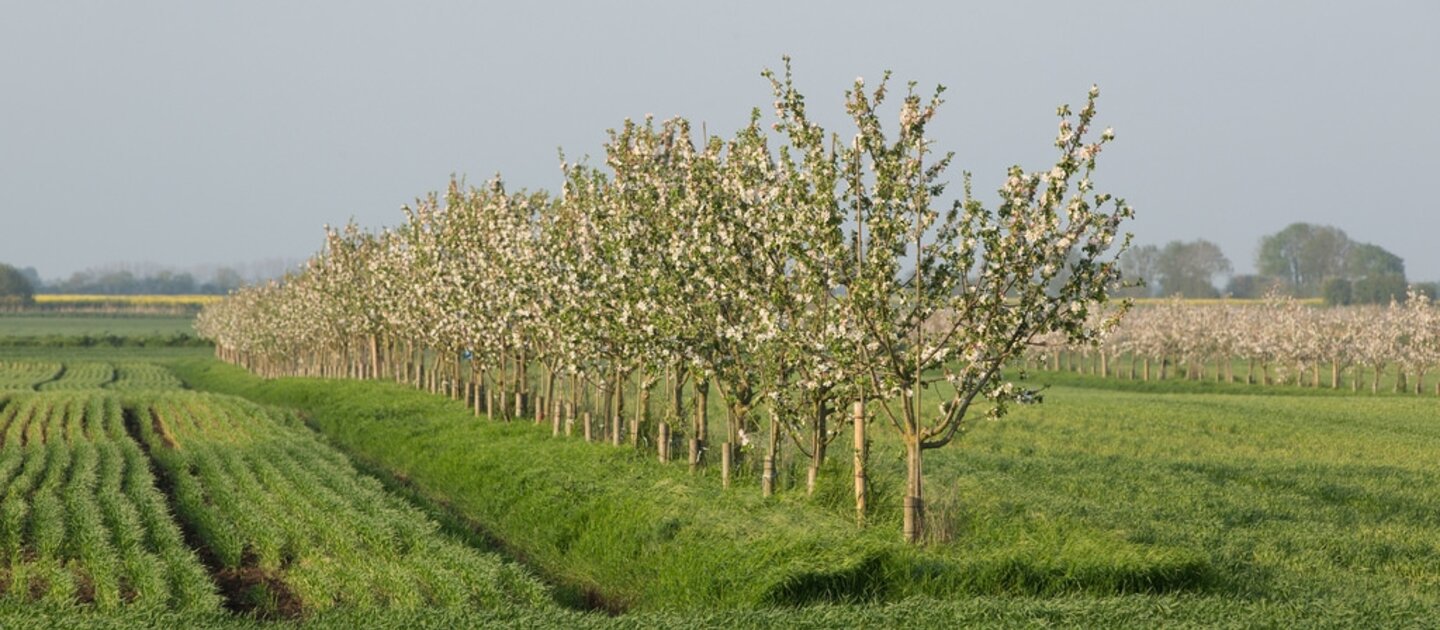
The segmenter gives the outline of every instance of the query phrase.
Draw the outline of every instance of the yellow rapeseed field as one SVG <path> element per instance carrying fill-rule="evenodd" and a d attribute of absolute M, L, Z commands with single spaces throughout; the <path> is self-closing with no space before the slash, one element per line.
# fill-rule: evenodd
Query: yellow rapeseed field
<path fill-rule="evenodd" d="M 71 305 L 75 306 L 104 305 L 196 307 L 207 305 L 222 300 L 225 296 L 192 294 L 188 295 L 100 295 L 78 294 L 37 294 L 35 298 L 36 303 L 42 305 Z"/>

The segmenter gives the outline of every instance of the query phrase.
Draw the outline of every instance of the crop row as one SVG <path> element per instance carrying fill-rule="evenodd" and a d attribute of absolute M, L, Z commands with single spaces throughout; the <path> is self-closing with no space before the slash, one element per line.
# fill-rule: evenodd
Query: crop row
<path fill-rule="evenodd" d="M 122 363 L 116 365 L 115 370 L 116 376 L 114 381 L 107 384 L 106 388 L 120 391 L 159 389 L 179 389 L 183 387 L 183 383 L 168 370 L 158 365 L 146 363 Z"/>
<path fill-rule="evenodd" d="M 520 569 L 439 535 L 436 525 L 412 507 L 387 494 L 376 480 L 359 475 L 341 454 L 316 440 L 295 418 L 266 411 L 239 399 L 190 393 L 155 393 L 134 408 L 135 425 L 173 491 L 178 515 L 208 549 L 226 592 L 241 593 L 260 613 L 287 616 L 331 609 L 417 608 L 428 607 L 505 609 L 536 606 L 549 599 L 542 585 Z"/>
<path fill-rule="evenodd" d="M 0 390 L 33 390 L 37 385 L 57 378 L 62 370 L 62 365 L 58 363 L 8 362 L 0 362 Z"/>
<path fill-rule="evenodd" d="M 36 389 L 44 391 L 97 389 L 115 380 L 115 370 L 113 366 L 107 363 L 91 362 L 82 363 L 67 363 L 63 365 L 60 375 L 54 379 L 38 385 Z"/>
<path fill-rule="evenodd" d="M 157 389 L 177 389 L 183 387 L 181 381 L 163 367 L 154 364 L 133 362 L 113 365 L 102 362 L 58 363 L 24 362 L 0 362 L 0 391 L 27 390 L 78 390 L 102 388 L 123 391 Z"/>
<path fill-rule="evenodd" d="M 7 604 L 91 605 L 100 610 L 134 607 L 188 611 L 218 611 L 220 599 L 194 553 L 184 543 L 181 532 L 169 514 L 164 496 L 157 490 L 145 454 L 125 432 L 120 401 L 111 395 L 43 393 L 13 395 L 0 415 L 4 427 L 0 458 L 0 599 Z"/>

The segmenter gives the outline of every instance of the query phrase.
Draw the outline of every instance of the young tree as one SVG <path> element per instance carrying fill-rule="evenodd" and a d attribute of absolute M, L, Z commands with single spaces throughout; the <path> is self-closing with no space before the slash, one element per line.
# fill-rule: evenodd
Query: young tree
<path fill-rule="evenodd" d="M 1092 340 L 1099 331 L 1086 323 L 1091 308 L 1121 282 L 1116 260 L 1101 260 L 1112 248 L 1122 221 L 1134 215 L 1129 205 L 1106 194 L 1094 194 L 1091 178 L 1099 151 L 1114 135 L 1107 129 L 1096 142 L 1088 139 L 1098 93 L 1095 88 L 1076 117 L 1067 106 L 1059 108 L 1058 160 L 1050 170 L 1034 174 L 1012 166 L 997 209 L 991 211 L 970 195 L 968 177 L 965 197 L 942 216 L 933 203 L 945 190 L 940 178 L 950 161 L 950 154 L 930 162 L 933 141 L 924 134 L 940 103 L 940 88 L 927 103 L 911 88 L 901 105 L 898 135 L 893 141 L 886 137 L 877 111 L 887 94 L 888 76 L 870 93 L 859 79 L 848 96 L 848 110 L 858 130 L 852 147 L 845 152 L 846 199 L 860 218 L 862 263 L 848 283 L 847 301 L 867 338 L 860 347 L 873 393 L 905 444 L 908 470 L 904 512 L 904 538 L 918 542 L 923 531 L 923 451 L 947 446 L 963 428 L 977 399 L 991 401 L 987 416 L 1003 415 L 1007 404 L 1027 394 L 1005 378 L 1001 370 L 1037 337 L 1056 330 L 1075 340 Z M 950 327 L 928 335 L 923 324 L 942 310 L 953 314 Z M 1046 286 L 1068 263 L 1068 278 L 1055 294 L 1047 294 Z M 933 410 L 924 408 L 922 397 L 925 390 L 940 391 L 941 403 Z M 1123 251 L 1129 240 L 1128 234 L 1117 249 Z"/>

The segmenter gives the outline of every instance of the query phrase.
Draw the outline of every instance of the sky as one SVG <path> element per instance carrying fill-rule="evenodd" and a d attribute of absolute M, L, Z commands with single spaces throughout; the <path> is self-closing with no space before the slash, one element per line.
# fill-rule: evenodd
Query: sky
<path fill-rule="evenodd" d="M 946 85 L 945 101 L 930 130 L 938 149 L 956 152 L 952 179 L 969 170 L 982 197 L 991 200 L 1010 164 L 1046 171 L 1053 162 L 1056 105 L 1081 105 L 1091 84 L 1100 86 L 1098 125 L 1114 127 L 1117 138 L 1100 157 L 1096 187 L 1128 200 L 1138 215 L 1128 226 L 1138 244 L 1202 238 L 1218 243 L 1239 272 L 1252 272 L 1259 238 L 1298 221 L 1333 225 L 1404 257 L 1411 280 L 1440 280 L 1440 207 L 1433 189 L 1440 136 L 1440 2 L 1108 2 L 781 2 L 426 2 L 292 1 L 202 2 L 5 0 L 0 12 L 0 262 L 36 267 L 47 280 L 119 262 L 181 267 L 304 258 L 323 246 L 323 226 L 353 219 L 369 229 L 401 223 L 401 206 L 461 175 L 477 186 L 498 172 L 510 188 L 559 189 L 559 150 L 572 159 L 602 155 L 605 132 L 629 118 L 681 116 L 726 136 L 774 100 L 760 72 L 789 54 L 812 115 L 847 138 L 843 95 L 858 75 L 872 83 L 890 69 L 897 84 Z"/>

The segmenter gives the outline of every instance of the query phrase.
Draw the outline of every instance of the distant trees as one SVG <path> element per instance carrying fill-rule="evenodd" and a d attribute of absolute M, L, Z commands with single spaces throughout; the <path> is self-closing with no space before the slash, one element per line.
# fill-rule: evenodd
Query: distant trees
<path fill-rule="evenodd" d="M 1366 303 L 1379 304 L 1388 303 L 1391 299 L 1404 300 L 1407 288 L 1403 259 L 1377 245 L 1352 241 L 1345 232 L 1332 226 L 1294 223 L 1279 232 L 1262 238 L 1256 262 L 1260 274 L 1278 279 L 1297 297 L 1324 296 L 1331 304 Z"/>
<path fill-rule="evenodd" d="M 24 273 L 11 265 L 0 263 L 0 306 L 25 306 L 33 303 L 34 288 Z"/>
<path fill-rule="evenodd" d="M 1116 291 L 1117 296 L 1130 297 L 1149 297 L 1155 294 L 1158 283 L 1158 262 L 1160 251 L 1156 245 L 1138 245 L 1127 250 L 1118 258 L 1121 275 L 1128 285 Z"/>
<path fill-rule="evenodd" d="M 1122 277 L 1128 282 L 1139 282 L 1140 286 L 1127 287 L 1119 294 L 1129 297 L 1169 296 L 1178 294 L 1191 298 L 1212 298 L 1221 295 L 1214 282 L 1215 277 L 1232 272 L 1231 263 L 1217 244 L 1203 239 L 1188 242 L 1172 241 L 1161 247 L 1146 245 L 1131 248 L 1122 255 L 1119 264 Z"/>
<path fill-rule="evenodd" d="M 1275 234 L 1262 237 L 1256 263 L 1257 268 L 1261 274 L 1281 279 L 1299 295 L 1310 296 L 1317 294 L 1326 278 L 1342 275 L 1350 243 L 1348 236 L 1338 228 L 1302 223 L 1293 223 Z"/>
<path fill-rule="evenodd" d="M 1171 241 L 1159 253 L 1156 263 L 1156 270 L 1162 295 L 1181 295 L 1192 298 L 1219 297 L 1219 292 L 1213 282 L 1214 277 L 1232 272 L 1231 264 L 1216 243 L 1201 239 L 1190 242 Z"/>
<path fill-rule="evenodd" d="M 1238 274 L 1232 276 L 1226 286 L 1225 293 L 1231 297 L 1239 299 L 1257 299 L 1261 298 L 1273 290 L 1277 290 L 1282 283 L 1277 279 L 1257 274 Z"/>
<path fill-rule="evenodd" d="M 103 270 L 91 269 L 74 272 L 69 278 L 44 285 L 43 289 L 48 293 L 71 294 L 127 295 L 140 294 L 176 295 L 191 294 L 224 294 L 247 283 L 240 273 L 230 268 L 220 268 L 207 280 L 202 282 L 192 273 L 163 270 L 142 276 L 127 269 L 113 269 Z M 38 282 L 32 282 L 32 286 L 42 287 Z"/>

